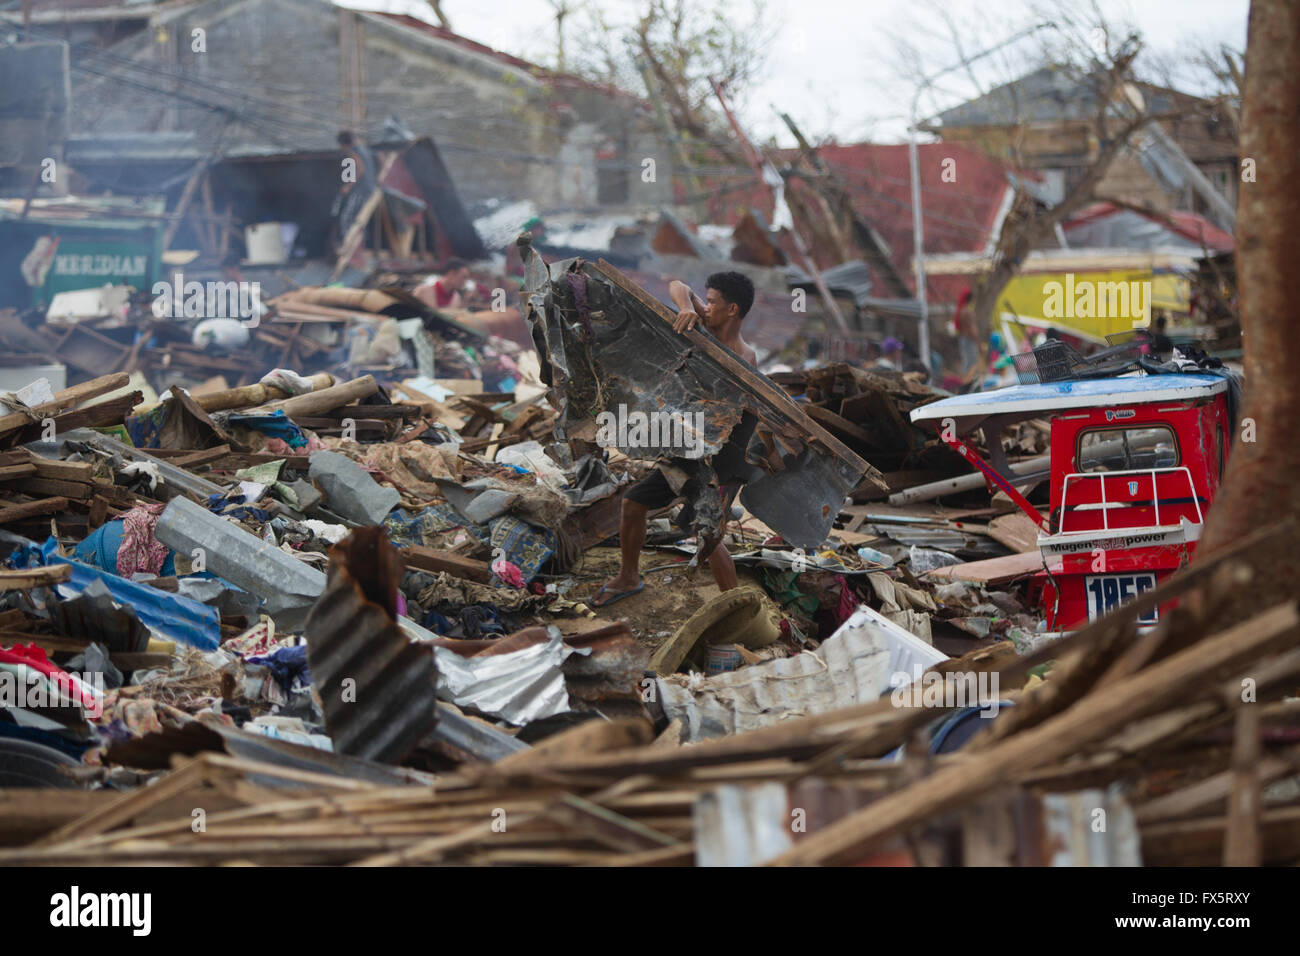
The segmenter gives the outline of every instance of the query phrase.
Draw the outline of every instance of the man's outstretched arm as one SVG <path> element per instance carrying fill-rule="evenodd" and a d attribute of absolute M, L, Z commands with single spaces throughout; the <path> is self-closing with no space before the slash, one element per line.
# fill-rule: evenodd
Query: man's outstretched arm
<path fill-rule="evenodd" d="M 677 319 L 674 323 L 674 329 L 679 332 L 687 331 L 699 323 L 702 314 L 706 307 L 704 302 L 684 283 L 679 280 L 673 280 L 669 287 L 669 298 L 678 310 Z"/>

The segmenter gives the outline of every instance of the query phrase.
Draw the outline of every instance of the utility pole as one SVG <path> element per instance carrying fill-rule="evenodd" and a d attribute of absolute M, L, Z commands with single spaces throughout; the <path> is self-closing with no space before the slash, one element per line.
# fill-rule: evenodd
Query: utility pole
<path fill-rule="evenodd" d="M 911 187 L 916 295 L 920 308 L 920 322 L 918 332 L 918 342 L 921 360 L 927 369 L 931 368 L 929 316 L 924 259 L 924 237 L 917 137 L 919 102 L 923 93 L 940 77 L 970 64 L 1042 29 L 1054 27 L 1053 23 L 1045 22 L 1030 27 L 989 48 L 964 58 L 959 62 L 922 79 L 911 104 L 908 147 Z"/>

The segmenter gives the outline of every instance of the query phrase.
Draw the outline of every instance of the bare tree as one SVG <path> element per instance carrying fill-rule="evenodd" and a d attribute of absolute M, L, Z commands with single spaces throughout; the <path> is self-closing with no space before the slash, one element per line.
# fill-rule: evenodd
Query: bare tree
<path fill-rule="evenodd" d="M 645 67 L 677 132 L 738 166 L 745 166 L 745 156 L 731 136 L 714 100 L 710 79 L 719 80 L 733 100 L 741 99 L 761 73 L 776 30 L 766 12 L 765 0 L 750 0 L 746 8 L 728 0 L 629 0 L 621 8 L 607 3 L 589 3 L 581 9 L 579 31 L 596 39 L 568 57 L 571 69 L 591 79 L 633 90 L 643 85 L 643 74 L 638 64 Z"/>
<path fill-rule="evenodd" d="M 1109 60 L 1079 80 L 1092 88 L 1096 105 L 1092 125 L 1098 150 L 1079 178 L 1067 188 L 1062 199 L 1053 205 L 1040 204 L 1023 188 L 1018 188 L 1010 213 L 1004 218 L 997 240 L 990 268 L 980 274 L 973 286 L 971 308 L 976 339 L 982 343 L 988 340 L 997 303 L 1004 290 L 1030 252 L 1048 242 L 1059 224 L 1096 199 L 1096 187 L 1105 177 L 1114 162 L 1128 147 L 1135 134 L 1155 118 L 1149 109 L 1132 105 L 1125 95 L 1136 79 L 1133 66 L 1142 46 L 1136 35 L 1129 35 L 1112 53 L 1108 33 L 1104 44 Z"/>
<path fill-rule="evenodd" d="M 565 52 L 565 44 L 564 21 L 567 16 L 575 10 L 575 5 L 569 0 L 550 0 L 550 5 L 554 11 L 556 27 L 556 68 L 563 73 L 567 68 L 567 60 Z"/>
<path fill-rule="evenodd" d="M 1210 89 L 1206 97 L 1207 107 L 1220 117 L 1226 118 L 1236 139 L 1241 139 L 1241 113 L 1244 78 L 1244 53 L 1225 43 L 1203 45 L 1190 55 L 1191 66 L 1203 77 L 1207 79 Z"/>

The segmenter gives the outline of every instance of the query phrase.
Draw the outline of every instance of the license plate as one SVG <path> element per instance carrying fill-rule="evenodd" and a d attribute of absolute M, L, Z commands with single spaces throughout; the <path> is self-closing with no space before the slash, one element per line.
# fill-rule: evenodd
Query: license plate
<path fill-rule="evenodd" d="M 1156 577 L 1154 573 L 1136 573 L 1111 575 L 1089 576 L 1085 578 L 1085 589 L 1089 621 L 1094 620 L 1129 600 L 1156 586 Z M 1158 609 L 1154 608 L 1137 620 L 1142 624 L 1155 624 L 1158 620 Z"/>

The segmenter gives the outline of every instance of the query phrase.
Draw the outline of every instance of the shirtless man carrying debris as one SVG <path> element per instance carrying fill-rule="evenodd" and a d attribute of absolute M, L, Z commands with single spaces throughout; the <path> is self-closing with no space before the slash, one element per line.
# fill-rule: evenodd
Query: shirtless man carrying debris
<path fill-rule="evenodd" d="M 720 272 L 709 276 L 703 301 L 683 282 L 674 280 L 670 285 L 669 296 L 678 313 L 673 328 L 683 333 L 701 323 L 717 340 L 751 365 L 756 365 L 756 353 L 740 336 L 741 322 L 752 306 L 755 292 L 752 281 L 739 272 Z M 668 506 L 679 496 L 659 468 L 627 490 L 622 505 L 620 532 L 620 569 L 617 575 L 605 582 L 588 603 L 599 609 L 640 591 L 645 587 L 639 572 L 639 557 L 646 538 L 648 512 Z M 746 413 L 718 454 L 712 456 L 712 465 L 722 485 L 724 515 L 728 512 L 746 474 L 745 451 L 757 422 L 753 413 Z M 719 588 L 724 591 L 739 586 L 734 564 L 724 544 L 720 543 L 705 558 Z M 690 528 L 693 518 L 693 506 L 684 507 L 675 522 L 682 528 Z"/>

